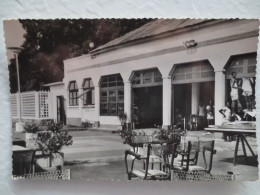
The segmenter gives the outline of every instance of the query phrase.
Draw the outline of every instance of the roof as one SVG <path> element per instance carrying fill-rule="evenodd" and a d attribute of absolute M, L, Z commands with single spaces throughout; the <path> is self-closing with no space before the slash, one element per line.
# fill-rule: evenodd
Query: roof
<path fill-rule="evenodd" d="M 47 87 L 59 85 L 63 85 L 65 83 L 63 82 L 56 82 L 52 83 L 46 84 L 43 86 Z"/>
<path fill-rule="evenodd" d="M 172 32 L 185 28 L 192 29 L 192 28 L 195 24 L 199 24 L 204 23 L 210 21 L 215 21 L 217 20 L 201 19 L 157 19 L 146 24 L 137 29 L 130 32 L 105 44 L 99 47 L 92 51 L 92 53 L 95 53 L 102 50 L 116 46 L 142 39 L 152 37 L 168 32 Z M 223 20 L 218 20 L 221 21 Z"/>

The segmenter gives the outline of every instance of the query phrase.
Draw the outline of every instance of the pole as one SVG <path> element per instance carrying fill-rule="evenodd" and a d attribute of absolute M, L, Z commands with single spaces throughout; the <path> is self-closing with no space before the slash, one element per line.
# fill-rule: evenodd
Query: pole
<path fill-rule="evenodd" d="M 20 92 L 21 94 L 20 87 L 20 76 L 19 69 L 18 56 L 18 52 L 14 54 L 16 59 L 16 63 L 17 77 L 18 91 L 19 105 L 19 122 L 21 122 L 21 96 Z"/>

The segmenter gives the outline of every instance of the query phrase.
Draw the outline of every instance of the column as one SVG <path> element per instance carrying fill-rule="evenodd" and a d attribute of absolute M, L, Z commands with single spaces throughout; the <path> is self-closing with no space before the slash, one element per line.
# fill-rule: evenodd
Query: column
<path fill-rule="evenodd" d="M 84 122 L 83 117 L 83 100 L 81 99 L 83 99 L 82 95 L 79 99 L 78 97 L 78 105 L 81 121 L 82 122 Z M 83 88 L 79 88 L 78 93 L 78 95 L 81 95 L 83 92 Z"/>
<path fill-rule="evenodd" d="M 223 120 L 222 114 L 219 113 L 219 110 L 225 106 L 225 73 L 222 69 L 221 71 L 215 71 L 215 125 L 221 125 Z"/>
<path fill-rule="evenodd" d="M 199 87 L 200 87 L 199 83 L 192 83 L 192 89 L 191 108 L 192 106 L 191 112 L 192 114 L 197 115 L 199 103 Z"/>
<path fill-rule="evenodd" d="M 165 129 L 169 129 L 171 126 L 171 114 L 172 96 L 172 90 L 171 77 L 166 76 L 168 77 L 163 77 L 163 128 Z"/>
<path fill-rule="evenodd" d="M 99 127 L 100 123 L 99 119 L 100 115 L 100 89 L 99 85 L 96 85 L 95 88 L 95 121 L 94 123 L 95 127 Z"/>
<path fill-rule="evenodd" d="M 130 81 L 126 81 L 125 83 L 124 81 L 124 111 L 127 115 L 126 125 L 128 129 L 131 127 L 131 120 L 132 122 L 131 117 L 131 83 Z"/>

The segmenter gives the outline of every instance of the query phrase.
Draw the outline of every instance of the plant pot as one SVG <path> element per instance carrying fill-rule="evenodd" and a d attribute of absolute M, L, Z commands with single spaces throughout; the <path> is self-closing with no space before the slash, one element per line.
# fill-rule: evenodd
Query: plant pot
<path fill-rule="evenodd" d="M 26 148 L 31 149 L 37 150 L 39 148 L 39 144 L 37 143 L 37 139 L 28 139 L 24 142 L 26 143 Z"/>
<path fill-rule="evenodd" d="M 26 140 L 36 140 L 38 135 L 37 133 L 27 133 L 26 131 L 25 136 Z"/>
<path fill-rule="evenodd" d="M 46 155 L 45 157 L 45 155 L 40 158 L 37 158 L 36 163 L 39 167 L 45 170 L 55 169 L 56 168 L 60 166 L 63 166 L 64 164 L 64 155 L 63 153 L 59 154 L 61 153 L 52 153 L 51 158 L 50 155 Z"/>

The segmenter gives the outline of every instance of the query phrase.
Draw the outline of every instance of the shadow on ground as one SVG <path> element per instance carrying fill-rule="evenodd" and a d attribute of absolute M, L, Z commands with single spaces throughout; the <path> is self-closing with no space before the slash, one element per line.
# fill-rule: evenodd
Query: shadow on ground
<path fill-rule="evenodd" d="M 247 157 L 247 162 L 245 159 L 243 155 L 239 155 L 238 157 L 237 155 L 236 162 L 236 163 L 240 165 L 244 165 L 258 167 L 258 161 L 252 156 Z M 218 161 L 224 162 L 231 163 L 233 164 L 233 157 L 231 158 L 224 158 Z"/>

